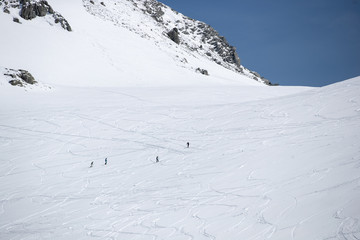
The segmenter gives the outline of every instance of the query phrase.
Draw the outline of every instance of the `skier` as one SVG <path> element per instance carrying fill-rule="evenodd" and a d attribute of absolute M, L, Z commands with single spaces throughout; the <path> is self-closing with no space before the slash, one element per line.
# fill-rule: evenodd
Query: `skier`
<path fill-rule="evenodd" d="M 105 158 L 105 165 L 107 165 L 107 158 Z"/>
<path fill-rule="evenodd" d="M 187 148 L 189 148 L 190 143 L 188 141 L 187 144 Z"/>
<path fill-rule="evenodd" d="M 159 157 L 157 155 L 156 159 L 156 162 L 159 162 Z"/>
<path fill-rule="evenodd" d="M 90 167 L 91 169 L 93 166 L 93 162 L 92 160 Z"/>

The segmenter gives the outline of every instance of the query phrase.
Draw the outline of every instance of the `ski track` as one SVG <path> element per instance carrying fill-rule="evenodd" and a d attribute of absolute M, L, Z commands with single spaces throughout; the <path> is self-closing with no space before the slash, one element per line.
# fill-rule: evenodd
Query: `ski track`
<path fill-rule="evenodd" d="M 0 179 L 0 239 L 70 239 L 178 239 L 305 239 L 312 225 L 322 226 L 317 220 L 326 221 L 329 226 L 328 230 L 318 232 L 315 239 L 360 239 L 360 221 L 354 204 L 359 198 L 359 144 L 345 139 L 357 139 L 360 135 L 357 130 L 347 131 L 344 125 L 359 127 L 359 115 L 330 117 L 327 108 L 305 100 L 299 105 L 305 112 L 314 110 L 313 114 L 299 120 L 291 106 L 278 105 L 277 100 L 265 104 L 250 102 L 242 105 L 234 103 L 204 106 L 187 107 L 172 103 L 168 104 L 123 90 L 119 91 L 103 91 L 122 100 L 120 106 L 105 98 L 102 103 L 106 108 L 88 108 L 88 103 L 78 103 L 64 111 L 60 103 L 44 110 L 43 116 L 39 111 L 27 111 L 23 122 L 19 117 L 23 111 L 13 111 L 10 120 L 0 119 Z M 312 203 L 317 203 L 323 196 L 325 201 L 335 201 L 334 205 L 319 209 L 311 208 Z M 357 97 L 351 97 L 348 102 L 355 111 L 359 108 Z M 335 153 L 328 158 L 320 157 L 330 150 Z M 341 200 L 344 194 L 349 194 L 345 204 Z M 155 156 L 160 156 L 160 163 L 155 163 Z M 108 166 L 104 165 L 104 157 L 108 157 Z M 343 130 L 342 140 L 336 139 Z M 190 148 L 185 147 L 186 141 L 190 141 Z M 125 107 L 124 101 L 134 107 Z M 94 167 L 90 168 L 90 161 L 94 161 Z M 313 157 L 321 162 L 310 161 Z M 344 147 L 346 152 L 337 152 Z"/>

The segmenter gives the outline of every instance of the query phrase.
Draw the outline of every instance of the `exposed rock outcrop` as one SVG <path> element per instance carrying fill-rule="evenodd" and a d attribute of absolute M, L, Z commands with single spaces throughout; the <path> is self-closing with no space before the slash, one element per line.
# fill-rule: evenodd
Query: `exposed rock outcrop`
<path fill-rule="evenodd" d="M 13 19 L 13 23 L 14 22 L 21 24 L 20 20 L 18 18 L 14 17 Z"/>
<path fill-rule="evenodd" d="M 204 69 L 198 68 L 197 67 L 196 72 L 197 72 L 207 76 L 209 75 L 208 71 Z"/>
<path fill-rule="evenodd" d="M 4 7 L 3 12 L 9 14 L 10 14 L 10 12 L 8 8 L 6 7 Z"/>
<path fill-rule="evenodd" d="M 239 57 L 237 53 L 236 52 L 236 48 L 230 45 L 225 38 L 225 37 L 219 35 L 217 31 L 209 25 L 202 22 L 198 22 L 196 26 L 198 27 L 196 28 L 202 31 L 198 31 L 200 34 L 201 38 L 201 42 L 204 44 L 208 44 L 211 46 L 210 50 L 211 50 L 219 55 L 225 63 L 230 63 L 228 64 L 234 65 L 236 70 L 240 71 L 241 62 Z M 191 29 L 191 31 L 195 32 L 197 30 Z M 208 55 L 210 54 L 208 53 L 204 53 Z"/>
<path fill-rule="evenodd" d="M 177 28 L 173 28 L 172 30 L 167 33 L 167 34 L 171 40 L 178 44 L 180 43 L 180 41 L 179 32 Z"/>
<path fill-rule="evenodd" d="M 56 12 L 53 14 L 54 20 L 55 18 L 55 23 L 60 23 L 62 28 L 65 29 L 70 32 L 71 30 L 72 32 L 72 29 L 70 25 L 66 19 L 60 14 Z"/>
<path fill-rule="evenodd" d="M 68 31 L 72 30 L 70 25 L 66 19 L 59 13 L 54 11 L 47 1 L 43 0 L 0 0 L 1 5 L 4 5 L 3 10 L 5 12 L 10 13 L 10 12 L 8 8 L 15 8 L 20 10 L 19 13 L 20 17 L 26 20 L 31 20 L 37 17 L 43 17 L 49 14 L 53 17 L 55 23 L 60 23 L 61 27 Z"/>
<path fill-rule="evenodd" d="M 48 12 L 47 8 L 48 6 L 47 2 L 44 1 L 36 3 L 31 3 L 30 0 L 20 0 L 21 7 L 20 14 L 21 17 L 26 20 L 30 20 L 35 18 L 37 16 L 41 17 L 46 15 L 47 11 Z"/>
<path fill-rule="evenodd" d="M 37 82 L 34 78 L 28 71 L 20 69 L 19 70 L 11 69 L 6 69 L 6 73 L 5 71 L 4 75 L 10 77 L 9 83 L 14 86 L 20 86 L 22 87 L 28 84 L 32 85 L 37 83 Z"/>

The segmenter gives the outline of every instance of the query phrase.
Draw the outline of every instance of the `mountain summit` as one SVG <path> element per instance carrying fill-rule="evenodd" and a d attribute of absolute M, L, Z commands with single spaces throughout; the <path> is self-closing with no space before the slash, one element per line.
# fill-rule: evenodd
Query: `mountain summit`
<path fill-rule="evenodd" d="M 232 82 L 237 81 L 241 84 L 252 85 L 256 82 L 271 85 L 268 80 L 242 66 L 235 48 L 228 43 L 226 39 L 208 24 L 190 18 L 155 0 L 83 0 L 73 1 L 69 0 L 57 1 L 31 0 L 0 0 L 0 23 L 3 37 L 1 51 L 6 53 L 7 58 L 0 58 L 0 66 L 8 68 L 25 69 L 37 76 L 43 81 L 57 84 L 86 85 L 151 85 L 196 84 L 197 80 L 208 82 Z M 22 54 L 15 54 L 14 49 L 18 51 Z"/>

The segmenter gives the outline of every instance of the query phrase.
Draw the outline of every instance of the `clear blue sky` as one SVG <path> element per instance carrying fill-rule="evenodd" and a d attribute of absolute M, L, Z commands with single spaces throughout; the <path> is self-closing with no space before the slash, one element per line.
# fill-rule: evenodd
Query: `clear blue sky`
<path fill-rule="evenodd" d="M 228 40 L 230 44 L 236 47 L 241 60 L 242 65 L 261 74 L 272 82 L 284 85 L 323 86 L 360 75 L 360 0 L 220 0 L 160 0 L 160 1 L 187 16 L 205 22 L 213 27 Z"/>

